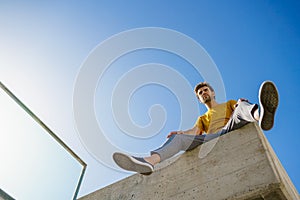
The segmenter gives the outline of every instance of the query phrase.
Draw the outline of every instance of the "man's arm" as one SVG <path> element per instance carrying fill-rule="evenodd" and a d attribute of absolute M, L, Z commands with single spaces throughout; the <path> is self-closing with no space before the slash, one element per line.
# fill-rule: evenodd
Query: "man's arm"
<path fill-rule="evenodd" d="M 183 131 L 174 131 L 170 132 L 168 136 L 166 137 L 168 138 L 175 134 L 184 134 L 193 135 L 197 135 L 202 134 L 202 131 L 196 126 L 193 127 L 193 128 Z"/>

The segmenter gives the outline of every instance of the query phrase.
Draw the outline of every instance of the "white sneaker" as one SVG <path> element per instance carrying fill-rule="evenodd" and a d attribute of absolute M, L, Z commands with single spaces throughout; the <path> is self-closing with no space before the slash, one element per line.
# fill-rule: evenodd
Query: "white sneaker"
<path fill-rule="evenodd" d="M 260 118 L 259 123 L 260 127 L 264 130 L 269 130 L 273 127 L 274 123 L 275 113 L 278 106 L 279 101 L 279 97 L 277 89 L 274 83 L 270 81 L 266 81 L 262 83 L 262 84 L 259 91 L 260 113 Z"/>
<path fill-rule="evenodd" d="M 126 170 L 131 171 L 137 172 L 144 175 L 149 175 L 153 172 L 154 168 L 154 166 L 146 161 L 142 158 L 130 156 L 119 152 L 117 152 L 113 154 L 113 158 L 116 164 L 120 167 Z"/>

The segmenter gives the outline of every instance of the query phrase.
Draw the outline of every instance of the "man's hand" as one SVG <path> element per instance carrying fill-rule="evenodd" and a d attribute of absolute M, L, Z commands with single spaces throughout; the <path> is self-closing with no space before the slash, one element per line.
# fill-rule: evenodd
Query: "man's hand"
<path fill-rule="evenodd" d="M 174 131 L 170 132 L 167 136 L 167 138 L 169 138 L 173 135 L 178 134 L 183 134 L 183 131 Z"/>
<path fill-rule="evenodd" d="M 196 135 L 199 135 L 203 133 L 203 131 L 202 131 L 196 126 L 193 127 L 193 128 L 183 131 L 173 131 L 168 134 L 167 138 L 170 138 L 172 135 L 179 134 Z"/>

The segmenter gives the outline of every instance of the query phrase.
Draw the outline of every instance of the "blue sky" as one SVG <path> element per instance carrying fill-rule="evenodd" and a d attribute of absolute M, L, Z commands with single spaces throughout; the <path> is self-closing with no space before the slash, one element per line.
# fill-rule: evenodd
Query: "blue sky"
<path fill-rule="evenodd" d="M 0 1 L 0 80 L 6 85 L 64 141 L 89 165 L 79 195 L 80 197 L 130 175 L 103 165 L 83 143 L 81 137 L 83 133 L 78 133 L 74 118 L 73 93 L 77 78 L 84 62 L 99 45 L 114 35 L 132 29 L 147 27 L 158 27 L 176 31 L 194 40 L 204 48 L 217 66 L 223 81 L 227 99 L 247 98 L 252 102 L 258 102 L 257 93 L 260 83 L 267 79 L 276 82 L 280 95 L 280 102 L 274 128 L 265 134 L 299 192 L 300 188 L 299 134 L 296 132 L 300 109 L 295 103 L 300 99 L 299 87 L 300 63 L 298 58 L 300 48 L 299 1 L 264 0 L 258 1 L 224 1 L 154 1 L 31 1 Z M 181 122 L 178 96 L 164 87 L 153 84 L 146 85 L 135 92 L 129 102 L 129 111 L 134 122 L 143 126 L 149 124 L 148 109 L 155 104 L 162 104 L 167 114 L 165 126 L 153 137 L 145 139 L 123 136 L 113 124 L 106 125 L 103 130 L 110 142 L 126 151 L 145 153 L 149 150 L 159 146 L 164 141 L 168 131 L 179 128 Z M 204 78 L 196 74 L 190 63 L 176 55 L 156 49 L 145 49 L 120 56 L 105 73 L 102 80 L 98 82 L 95 92 L 95 113 L 99 123 L 113 118 L 108 107 L 104 107 L 105 103 L 110 103 L 109 93 L 122 75 L 127 73 L 135 67 L 149 63 L 158 63 L 169 66 L 187 79 L 191 86 Z M 204 106 L 199 105 L 199 113 L 205 112 Z M 126 44 L 120 43 L 116 48 L 121 48 Z M 191 119 L 190 126 L 195 123 Z"/>

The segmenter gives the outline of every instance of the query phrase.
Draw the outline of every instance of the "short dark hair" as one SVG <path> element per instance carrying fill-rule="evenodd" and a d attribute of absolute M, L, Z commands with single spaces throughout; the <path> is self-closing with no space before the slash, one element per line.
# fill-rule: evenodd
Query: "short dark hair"
<path fill-rule="evenodd" d="M 195 86 L 194 90 L 197 96 L 197 94 L 198 90 L 203 87 L 206 86 L 207 87 L 212 91 L 214 91 L 213 87 L 208 83 L 206 82 L 201 82 Z"/>

